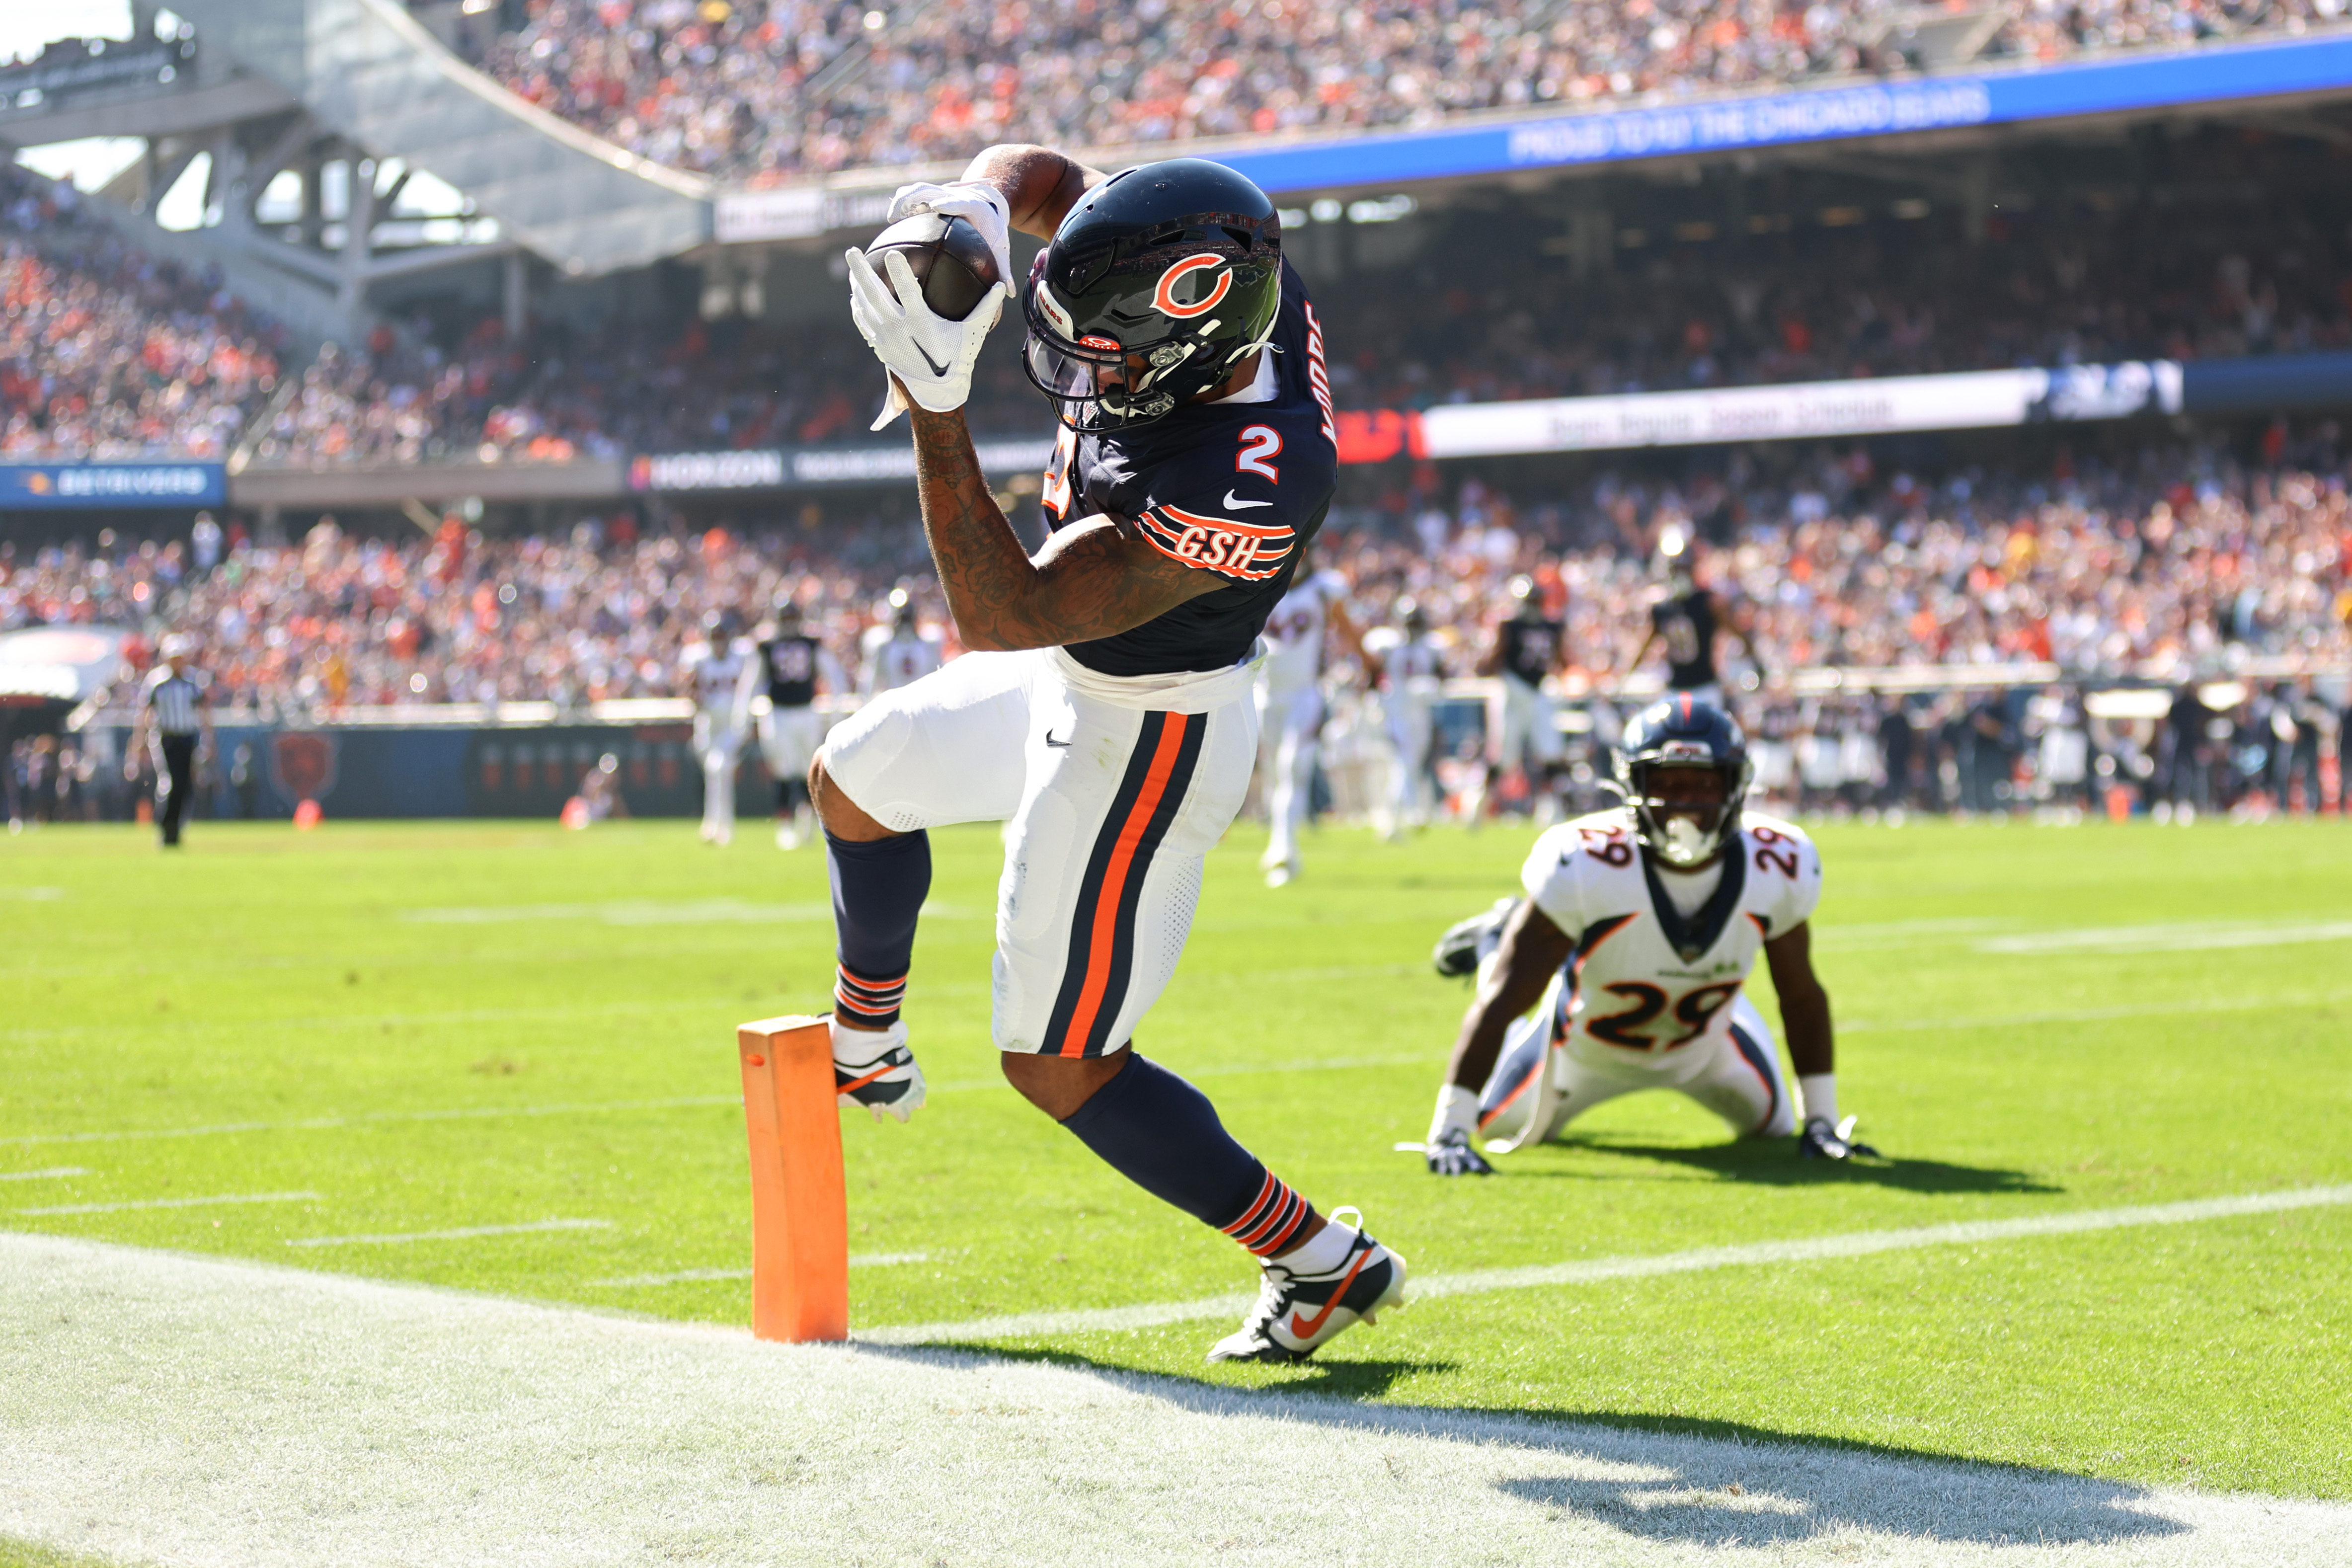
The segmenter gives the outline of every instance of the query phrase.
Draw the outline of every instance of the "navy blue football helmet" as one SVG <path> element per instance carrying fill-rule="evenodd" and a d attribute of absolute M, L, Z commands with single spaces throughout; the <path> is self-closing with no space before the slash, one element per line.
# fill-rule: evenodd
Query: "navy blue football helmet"
<path fill-rule="evenodd" d="M 1273 333 L 1282 293 L 1280 220 L 1275 205 L 1252 181 L 1232 170 L 1200 159 L 1173 159 L 1129 169 L 1087 193 L 1070 210 L 1034 268 L 1022 299 L 1028 335 L 1023 361 L 1029 378 L 1055 403 L 1064 423 L 1083 431 L 1107 431 L 1149 423 L 1221 383 Z"/>
<path fill-rule="evenodd" d="M 1627 724 L 1613 756 L 1614 784 L 1634 814 L 1636 840 L 1671 867 L 1697 866 L 1712 858 L 1739 833 L 1743 803 L 1754 773 L 1741 729 L 1725 711 L 1689 693 L 1678 691 L 1643 710 Z M 1723 781 L 1720 804 L 1698 806 L 1664 802 L 1656 793 L 1657 774 L 1664 769 L 1706 769 Z"/>

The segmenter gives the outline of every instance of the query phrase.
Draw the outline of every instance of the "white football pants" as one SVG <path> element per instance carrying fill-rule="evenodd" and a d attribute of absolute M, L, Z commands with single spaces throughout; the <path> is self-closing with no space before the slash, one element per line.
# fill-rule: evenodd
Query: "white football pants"
<path fill-rule="evenodd" d="M 1426 826 L 1434 807 L 1430 753 L 1434 731 L 1430 700 L 1425 694 L 1409 690 L 1389 693 L 1383 700 L 1385 724 L 1393 756 L 1391 810 L 1396 826 Z"/>
<path fill-rule="evenodd" d="M 1773 1036 L 1755 1004 L 1743 992 L 1732 1003 L 1728 1027 L 1713 1047 L 1713 1056 L 1692 1075 L 1670 1081 L 1631 1062 L 1614 1071 L 1580 1058 L 1557 1044 L 1565 976 L 1556 974 L 1538 1006 L 1509 1026 L 1496 1068 L 1480 1097 L 1480 1134 L 1503 1152 L 1559 1137 L 1576 1118 L 1606 1100 L 1649 1089 L 1670 1089 L 1685 1095 L 1722 1119 L 1736 1137 L 1787 1136 L 1796 1131 L 1795 1106 L 1780 1066 Z M 1676 1070 L 1688 1071 L 1685 1058 Z"/>
<path fill-rule="evenodd" d="M 1169 981 L 1188 936 L 1207 855 L 1243 804 L 1258 737 L 1247 663 L 1215 673 L 1116 678 L 1088 670 L 1060 649 L 969 653 L 910 684 L 879 695 L 834 729 L 822 747 L 827 775 L 872 818 L 901 833 L 961 822 L 1008 821 L 1005 863 L 998 891 L 992 1031 L 1000 1050 L 1095 1058 L 1125 1045 Z"/>
<path fill-rule="evenodd" d="M 737 762 L 744 741 L 740 731 L 731 727 L 730 714 L 705 710 L 696 715 L 692 745 L 705 776 L 705 798 L 701 829 L 704 837 L 720 842 L 730 841 L 735 814 L 734 788 Z"/>
<path fill-rule="evenodd" d="M 1307 812 L 1314 772 L 1318 759 L 1323 705 L 1319 688 L 1313 684 L 1283 689 L 1261 682 L 1254 692 L 1259 729 L 1261 777 L 1271 837 L 1261 864 L 1267 868 L 1299 865 L 1297 836 Z"/>

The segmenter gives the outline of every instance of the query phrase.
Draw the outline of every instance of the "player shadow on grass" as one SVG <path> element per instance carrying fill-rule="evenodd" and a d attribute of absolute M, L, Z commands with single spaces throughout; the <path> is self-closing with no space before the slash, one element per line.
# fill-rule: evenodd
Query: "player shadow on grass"
<path fill-rule="evenodd" d="M 1796 1159 L 1788 1140 L 1758 1140 L 1691 1146 L 1627 1142 L 1599 1136 L 1571 1135 L 1555 1146 L 1589 1153 L 1671 1163 L 1747 1183 L 1781 1186 L 1814 1185 L 1826 1182 L 1860 1183 L 1919 1193 L 2057 1194 L 2066 1190 L 2022 1171 L 1996 1167 L 1978 1167 L 1931 1160 L 1896 1157 L 1835 1162 Z M 1574 1175 L 1574 1172 L 1497 1165 L 1518 1176 Z"/>
<path fill-rule="evenodd" d="M 860 1352 L 947 1366 L 996 1359 L 1059 1366 L 1198 1414 L 1278 1420 L 1359 1434 L 1436 1437 L 1494 1450 L 1499 1469 L 1494 1491 L 1561 1521 L 1600 1524 L 1633 1537 L 1717 1548 L 1783 1546 L 1856 1530 L 1920 1542 L 1987 1545 L 2095 1545 L 2184 1534 L 2193 1527 L 2143 1509 L 2153 1494 L 2144 1486 L 2048 1469 L 1972 1461 L 1901 1447 L 1774 1430 L 1730 1421 L 1536 1408 L 1507 1412 L 1364 1403 L 1414 1372 L 1452 1370 L 1448 1363 L 1316 1361 L 1287 1370 L 1300 1376 L 1272 1386 L 1244 1387 L 1123 1367 L 1073 1352 L 1040 1349 L 863 1345 Z"/>

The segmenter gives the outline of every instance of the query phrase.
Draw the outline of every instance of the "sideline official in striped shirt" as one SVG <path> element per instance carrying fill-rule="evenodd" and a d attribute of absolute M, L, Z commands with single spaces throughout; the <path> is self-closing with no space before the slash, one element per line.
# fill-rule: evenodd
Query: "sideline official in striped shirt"
<path fill-rule="evenodd" d="M 202 679 L 187 668 L 194 640 L 182 634 L 165 637 L 161 646 L 164 662 L 151 671 L 144 681 L 125 768 L 125 777 L 136 778 L 138 751 L 142 742 L 152 746 L 156 775 L 156 816 L 163 846 L 179 846 L 182 823 L 194 786 L 195 763 L 200 745 L 209 754 L 215 739 L 206 692 Z"/>

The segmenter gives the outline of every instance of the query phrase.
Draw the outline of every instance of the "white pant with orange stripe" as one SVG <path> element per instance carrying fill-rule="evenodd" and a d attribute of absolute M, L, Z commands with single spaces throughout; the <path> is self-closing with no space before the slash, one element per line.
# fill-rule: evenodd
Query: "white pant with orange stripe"
<path fill-rule="evenodd" d="M 1670 1089 L 1690 1098 L 1722 1119 L 1737 1137 L 1786 1136 L 1796 1131 L 1795 1110 L 1771 1033 L 1757 1006 L 1742 993 L 1732 1003 L 1727 1030 L 1715 1042 L 1712 1058 L 1696 1065 L 1678 1054 L 1673 1076 L 1644 1068 L 1643 1059 L 1589 1061 L 1558 1044 L 1559 1003 L 1566 978 L 1557 974 L 1538 1006 L 1509 1026 L 1496 1068 L 1480 1097 L 1479 1126 L 1491 1149 L 1503 1152 L 1559 1137 L 1576 1118 L 1606 1100 L 1650 1089 Z"/>
<path fill-rule="evenodd" d="M 1250 697 L 1255 661 L 1213 673 L 1117 678 L 1088 670 L 1060 649 L 967 654 L 914 682 L 882 694 L 834 729 L 823 748 L 827 775 L 872 818 L 899 832 L 980 820 L 1010 822 L 998 902 L 992 1032 L 1000 1050 L 1096 1057 L 1126 1044 L 1172 974 L 1197 902 L 1204 859 L 1242 805 L 1255 754 L 1258 722 Z"/>

